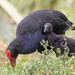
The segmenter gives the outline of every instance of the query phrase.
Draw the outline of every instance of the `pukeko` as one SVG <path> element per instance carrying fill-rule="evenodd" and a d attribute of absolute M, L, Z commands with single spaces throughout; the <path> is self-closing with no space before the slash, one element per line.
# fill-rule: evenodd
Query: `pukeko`
<path fill-rule="evenodd" d="M 6 51 L 6 54 L 8 58 L 9 59 L 12 66 L 14 68 L 16 63 L 16 59 L 19 53 L 20 54 L 28 54 L 36 51 L 37 48 L 39 52 L 43 51 L 44 50 L 43 46 L 40 45 L 40 41 L 42 41 L 42 39 L 47 40 L 47 36 L 45 35 L 43 31 L 44 27 L 44 24 L 47 23 L 51 23 L 53 28 L 53 32 L 57 34 L 65 34 L 65 31 L 71 27 L 72 27 L 72 25 L 73 23 L 67 19 L 67 17 L 62 13 L 58 11 L 54 10 L 40 10 L 33 12 L 27 16 L 22 20 L 20 22 L 17 27 L 16 33 L 16 37 L 9 45 Z"/>
<path fill-rule="evenodd" d="M 61 54 L 62 55 L 64 54 L 65 51 L 65 47 L 66 49 L 69 50 L 68 56 L 71 57 L 73 53 L 75 53 L 75 40 L 71 38 L 65 37 L 65 39 L 64 39 L 64 36 L 63 35 L 58 35 L 53 32 L 52 24 L 49 23 L 46 23 L 46 25 L 44 25 L 44 31 L 46 33 L 50 45 L 54 47 L 54 50 L 56 54 L 56 56 L 59 56 Z M 56 48 L 60 48 L 61 49 L 61 53 L 60 54 L 56 51 Z M 67 43 L 67 45 L 64 44 Z M 67 49 L 67 46 L 69 49 Z M 65 40 L 66 39 L 66 40 Z"/>

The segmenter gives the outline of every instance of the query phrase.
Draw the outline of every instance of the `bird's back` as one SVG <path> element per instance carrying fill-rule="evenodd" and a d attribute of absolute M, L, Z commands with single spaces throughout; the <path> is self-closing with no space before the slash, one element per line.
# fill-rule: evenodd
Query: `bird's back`
<path fill-rule="evenodd" d="M 56 18 L 62 16 L 64 16 L 65 19 L 67 17 L 61 13 L 61 12 L 53 10 L 38 10 L 40 11 L 36 11 L 30 14 L 23 19 L 18 25 L 16 35 L 18 36 L 26 34 L 28 32 L 32 33 L 33 34 L 37 31 L 41 31 L 43 27 L 44 24 L 47 23 L 52 23 L 53 26 L 55 24 L 53 23 Z M 63 15 L 58 16 L 60 12 L 60 14 L 61 14 Z"/>

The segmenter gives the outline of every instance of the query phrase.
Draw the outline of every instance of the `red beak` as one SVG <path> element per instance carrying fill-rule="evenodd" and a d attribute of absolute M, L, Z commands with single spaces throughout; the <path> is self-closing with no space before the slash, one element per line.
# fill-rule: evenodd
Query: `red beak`
<path fill-rule="evenodd" d="M 16 59 L 14 58 L 13 57 L 10 61 L 11 64 L 13 68 L 16 66 Z"/>
<path fill-rule="evenodd" d="M 10 61 L 11 64 L 13 68 L 16 66 L 16 58 L 12 58 L 11 56 L 11 52 L 8 50 L 7 49 L 6 54 L 7 56 Z"/>

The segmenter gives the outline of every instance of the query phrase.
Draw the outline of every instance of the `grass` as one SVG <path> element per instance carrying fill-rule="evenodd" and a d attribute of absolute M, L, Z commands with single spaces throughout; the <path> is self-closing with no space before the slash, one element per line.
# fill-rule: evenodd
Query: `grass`
<path fill-rule="evenodd" d="M 74 55 L 71 59 L 68 57 L 65 58 L 65 61 L 61 60 L 63 59 L 63 56 L 59 57 L 57 57 L 55 56 L 53 51 L 52 51 L 47 55 L 41 54 L 41 56 L 38 52 L 34 53 L 34 57 L 33 58 L 29 60 L 23 59 L 17 61 L 17 65 L 16 65 L 15 69 L 13 69 L 7 59 L 7 58 L 2 59 L 1 62 L 2 62 L 0 66 L 1 66 L 0 69 L 0 75 L 11 75 L 9 74 L 14 75 L 12 74 L 17 75 L 39 75 L 49 73 L 49 75 L 75 75 L 75 59 Z"/>
<path fill-rule="evenodd" d="M 10 64 L 5 54 L 5 51 L 1 51 L 0 54 L 0 60 L 1 58 L 0 64 L 1 68 L 0 66 L 0 75 L 41 75 L 45 74 L 50 75 L 75 75 L 75 56 L 70 57 L 72 58 L 67 57 L 69 56 L 63 55 L 59 57 L 56 57 L 56 56 L 53 50 L 52 49 L 49 51 L 49 55 L 48 53 L 48 49 L 47 48 L 48 42 L 43 41 L 43 42 L 40 43 L 44 46 L 45 50 L 45 51 L 41 53 L 43 54 L 38 53 L 38 51 L 37 51 L 32 55 L 31 59 L 27 59 L 27 56 L 20 56 L 19 54 L 20 59 L 17 59 L 17 63 L 15 68 L 13 69 Z M 65 61 L 62 60 L 63 58 L 64 60 Z"/>

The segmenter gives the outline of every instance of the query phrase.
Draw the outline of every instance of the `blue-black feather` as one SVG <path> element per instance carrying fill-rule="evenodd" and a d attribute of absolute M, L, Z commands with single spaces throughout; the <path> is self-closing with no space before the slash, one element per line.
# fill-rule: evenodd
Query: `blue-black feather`
<path fill-rule="evenodd" d="M 47 40 L 47 39 L 46 35 L 44 35 L 39 31 L 37 31 L 33 34 L 29 33 L 29 32 L 22 36 L 20 36 L 18 37 L 24 39 L 25 44 L 23 49 L 21 51 L 20 49 L 20 54 L 26 54 L 31 53 L 37 50 L 36 49 L 40 50 L 38 49 L 43 49 L 43 47 L 44 46 L 40 45 L 40 41 L 41 43 L 42 39 Z"/>

